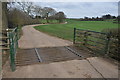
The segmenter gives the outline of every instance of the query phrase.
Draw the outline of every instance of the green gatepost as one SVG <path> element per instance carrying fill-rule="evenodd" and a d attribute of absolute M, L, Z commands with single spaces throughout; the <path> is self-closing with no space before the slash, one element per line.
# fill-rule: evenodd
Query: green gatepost
<path fill-rule="evenodd" d="M 16 35 L 16 45 L 17 47 L 15 48 L 18 48 L 18 44 L 19 34 L 19 30 L 17 26 Z"/>
<path fill-rule="evenodd" d="M 105 54 L 106 56 L 109 52 L 109 47 L 110 37 L 111 33 L 107 33 L 107 38 L 105 48 Z"/>
<path fill-rule="evenodd" d="M 73 39 L 73 44 L 75 44 L 76 36 L 76 28 L 74 28 L 74 32 Z"/>
<path fill-rule="evenodd" d="M 84 44 L 86 47 L 87 43 L 87 35 L 88 37 L 87 32 L 88 34 L 87 30 L 84 34 Z"/>
<path fill-rule="evenodd" d="M 14 47 L 15 49 L 14 44 L 15 46 L 14 40 L 14 36 L 13 32 L 10 32 L 9 35 L 10 48 L 10 66 L 12 71 L 15 71 L 16 67 L 15 62 L 15 50 Z"/>

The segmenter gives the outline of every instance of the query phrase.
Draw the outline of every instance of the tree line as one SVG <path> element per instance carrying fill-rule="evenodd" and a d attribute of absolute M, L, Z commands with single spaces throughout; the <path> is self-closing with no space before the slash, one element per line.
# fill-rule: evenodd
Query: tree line
<path fill-rule="evenodd" d="M 111 14 L 108 14 L 104 15 L 100 17 L 91 17 L 93 18 L 85 17 L 80 19 L 80 20 L 87 21 L 103 21 L 109 19 L 117 19 L 117 17 L 115 16 L 109 15 Z"/>
<path fill-rule="evenodd" d="M 94 17 L 90 18 L 85 16 L 84 18 L 76 19 L 73 20 L 86 21 L 99 21 L 112 20 L 113 18 L 114 23 L 120 23 L 120 16 L 113 16 L 109 14 L 107 14 L 100 17 Z"/>
<path fill-rule="evenodd" d="M 9 27 L 18 26 L 30 24 L 36 24 L 41 23 L 40 19 L 41 20 L 43 19 L 47 21 L 47 23 L 50 23 L 50 21 L 55 20 L 56 20 L 60 23 L 63 23 L 65 18 L 66 18 L 66 16 L 63 11 L 58 12 L 54 9 L 50 7 L 43 7 L 36 5 L 32 2 L 12 2 L 7 4 L 8 19 Z"/>

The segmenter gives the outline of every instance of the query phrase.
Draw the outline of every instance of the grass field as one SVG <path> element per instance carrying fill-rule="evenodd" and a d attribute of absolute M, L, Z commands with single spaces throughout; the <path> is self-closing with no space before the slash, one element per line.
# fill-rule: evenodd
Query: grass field
<path fill-rule="evenodd" d="M 46 25 L 36 26 L 35 29 L 36 29 L 43 32 L 47 33 L 47 34 L 59 37 L 65 39 L 72 41 L 73 39 L 73 31 L 74 27 L 77 28 L 87 30 L 97 31 L 100 32 L 104 29 L 111 28 L 117 28 L 118 26 L 119 25 L 109 21 L 83 21 L 69 20 L 68 19 L 66 21 L 69 23 L 65 24 L 52 24 Z"/>

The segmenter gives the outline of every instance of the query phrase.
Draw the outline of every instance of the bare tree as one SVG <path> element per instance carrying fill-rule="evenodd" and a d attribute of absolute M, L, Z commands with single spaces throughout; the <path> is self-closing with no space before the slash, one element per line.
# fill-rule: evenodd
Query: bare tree
<path fill-rule="evenodd" d="M 56 11 L 52 8 L 48 7 L 44 7 L 42 10 L 42 14 L 41 12 L 42 16 L 43 17 L 47 19 L 47 23 L 49 23 L 49 18 L 48 17 L 56 14 Z"/>
<path fill-rule="evenodd" d="M 34 8 L 34 4 L 31 2 L 19 2 L 20 5 L 23 12 L 27 13 L 29 15 L 34 15 L 32 13 Z"/>
<path fill-rule="evenodd" d="M 43 10 L 40 6 L 35 5 L 34 8 L 33 12 L 35 16 L 43 17 L 42 16 L 42 14 L 41 14 Z"/>
<path fill-rule="evenodd" d="M 42 12 L 44 16 L 45 18 L 46 16 L 46 18 L 55 14 L 57 12 L 52 8 L 48 7 L 44 7 L 42 10 Z"/>

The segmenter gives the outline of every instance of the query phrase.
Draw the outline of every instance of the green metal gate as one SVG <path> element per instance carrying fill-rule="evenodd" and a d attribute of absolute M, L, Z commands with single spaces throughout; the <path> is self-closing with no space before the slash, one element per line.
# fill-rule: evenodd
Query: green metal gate
<path fill-rule="evenodd" d="M 110 34 L 106 33 L 99 32 L 87 30 L 78 29 L 74 28 L 74 34 L 73 43 L 76 44 L 77 44 L 82 47 L 86 47 L 87 48 L 95 53 L 99 54 L 97 55 L 102 54 L 107 54 L 108 52 L 108 48 L 110 40 Z"/>
<path fill-rule="evenodd" d="M 0 32 L 1 37 L 0 38 L 0 44 L 1 42 L 0 46 L 0 50 L 2 50 L 2 54 L 4 54 L 4 52 L 8 52 L 10 53 L 6 55 L 10 56 L 10 62 L 11 70 L 14 71 L 15 71 L 16 65 L 15 64 L 15 60 L 18 46 L 18 37 L 19 39 L 18 31 L 18 27 L 17 27 L 13 29 L 6 29 L 1 31 L 3 32 Z M 4 57 L 5 57 L 5 56 L 4 55 Z"/>

